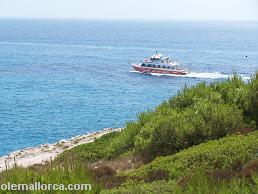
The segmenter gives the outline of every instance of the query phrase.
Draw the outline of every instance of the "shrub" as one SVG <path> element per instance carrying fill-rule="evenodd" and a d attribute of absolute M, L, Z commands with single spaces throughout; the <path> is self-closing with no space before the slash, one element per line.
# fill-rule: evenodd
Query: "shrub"
<path fill-rule="evenodd" d="M 134 139 L 135 151 L 136 153 L 140 153 L 147 152 L 153 157 L 158 153 L 161 155 L 166 155 L 170 153 L 176 149 L 176 134 L 174 126 L 170 124 L 173 123 L 173 117 L 166 117 L 162 118 L 158 117 L 154 120 L 148 124 L 143 127 L 140 131 L 140 132 Z"/>
<path fill-rule="evenodd" d="M 254 78 L 253 78 L 248 87 L 249 91 L 248 96 L 249 100 L 250 98 L 249 103 L 246 108 L 245 111 L 246 116 L 253 120 L 258 124 L 258 72 Z M 257 127 L 258 129 L 258 126 Z"/>
<path fill-rule="evenodd" d="M 74 158 L 83 160 L 84 161 L 96 161 L 105 158 L 109 157 L 109 154 L 111 154 L 107 151 L 109 143 L 115 139 L 119 134 L 118 132 L 114 132 L 102 136 L 102 137 L 98 139 L 93 142 L 85 144 L 80 145 L 73 148 L 74 149 L 67 150 L 58 157 L 55 161 L 57 163 L 70 160 L 74 160 Z"/>
<path fill-rule="evenodd" d="M 182 91 L 176 96 L 158 106 L 154 112 L 144 114 L 140 122 L 141 123 L 140 132 L 134 138 L 134 142 L 132 145 L 136 154 L 141 154 L 148 155 L 152 159 L 158 156 L 163 156 L 175 153 L 181 150 L 200 143 L 213 139 L 217 139 L 236 132 L 246 129 L 252 130 L 255 127 L 253 121 L 258 119 L 258 108 L 256 104 L 258 101 L 258 81 L 257 77 L 247 84 L 236 75 L 224 82 L 213 83 L 209 85 L 204 82 L 190 88 L 184 87 Z M 148 120 L 148 115 L 151 115 Z"/>
<path fill-rule="evenodd" d="M 115 189 L 109 190 L 103 190 L 102 189 L 101 194 L 119 194 L 123 193 L 130 194 L 134 194 L 138 193 L 145 194 L 155 193 L 170 194 L 175 192 L 175 188 L 177 188 L 176 183 L 175 181 L 168 181 L 161 180 L 163 181 L 158 181 L 150 183 L 146 183 L 142 181 L 143 182 L 138 182 L 130 181 Z"/>
<path fill-rule="evenodd" d="M 146 194 L 153 193 L 172 194 L 170 193 L 177 194 L 191 194 L 196 193 L 200 194 L 204 193 L 219 194 L 253 194 L 257 193 L 257 189 L 255 185 L 251 182 L 243 178 L 235 178 L 231 180 L 227 181 L 223 181 L 217 182 L 215 180 L 211 179 L 200 173 L 195 176 L 198 177 L 193 179 L 184 187 L 178 186 L 176 182 L 172 180 L 166 181 L 160 181 L 149 183 L 140 182 L 136 182 L 130 181 L 117 188 L 110 190 L 102 190 L 100 194 L 119 194 L 123 193 L 130 194 L 141 193 Z"/>
<path fill-rule="evenodd" d="M 138 169 L 124 173 L 125 176 L 132 177 L 136 178 L 137 176 L 143 180 L 147 177 L 149 172 L 155 170 L 160 170 L 169 171 L 169 179 L 177 179 L 180 177 L 201 169 L 205 170 L 216 169 L 223 169 L 234 166 L 238 163 L 243 164 L 257 157 L 258 141 L 258 132 L 253 132 L 246 135 L 236 135 L 222 138 L 218 140 L 212 140 L 206 143 L 201 144 L 187 149 L 173 155 L 164 157 L 159 157 L 150 163 Z"/>
<path fill-rule="evenodd" d="M 134 139 L 135 149 L 136 153 L 144 153 L 148 152 L 151 158 L 162 155 L 167 155 L 175 153 L 179 150 L 213 139 L 216 139 L 235 132 L 240 129 L 245 127 L 242 111 L 237 109 L 236 105 L 222 104 L 223 103 L 216 104 L 206 100 L 196 102 L 193 106 L 180 111 L 171 110 L 166 112 L 166 115 L 162 115 L 156 116 L 156 118 L 142 127 L 138 135 Z"/>
<path fill-rule="evenodd" d="M 233 194 L 231 193 L 238 194 L 255 194 L 257 191 L 254 184 L 244 178 L 236 178 L 238 177 L 228 180 L 224 180 L 217 182 L 217 181 L 206 176 L 200 173 L 195 175 L 195 176 L 199 178 L 195 178 L 191 179 L 185 187 L 177 187 L 177 192 L 174 193 L 178 193 L 190 194 L 195 193 L 202 193 L 223 194 Z"/>

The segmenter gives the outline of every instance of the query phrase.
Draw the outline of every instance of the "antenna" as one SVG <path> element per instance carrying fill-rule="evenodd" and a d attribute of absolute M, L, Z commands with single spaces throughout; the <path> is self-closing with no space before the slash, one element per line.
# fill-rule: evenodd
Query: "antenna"
<path fill-rule="evenodd" d="M 156 55 L 158 55 L 157 49 L 156 51 Z"/>

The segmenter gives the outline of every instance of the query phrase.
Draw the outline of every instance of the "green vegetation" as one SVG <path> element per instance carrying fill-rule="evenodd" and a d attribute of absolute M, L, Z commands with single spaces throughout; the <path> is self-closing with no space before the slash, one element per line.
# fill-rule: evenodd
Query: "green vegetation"
<path fill-rule="evenodd" d="M 258 80 L 257 76 L 247 84 L 235 75 L 233 78 L 221 83 L 213 83 L 209 85 L 202 83 L 196 86 L 189 88 L 185 87 L 177 96 L 173 97 L 168 101 L 163 103 L 154 110 L 142 113 L 138 116 L 138 121 L 128 123 L 123 131 L 117 135 L 112 135 L 101 138 L 98 142 L 81 146 L 65 153 L 63 159 L 67 156 L 73 156 L 85 161 L 96 161 L 99 159 L 113 159 L 130 151 L 135 155 L 145 155 L 151 160 L 161 155 L 166 156 L 177 152 L 181 150 L 213 139 L 217 139 L 244 130 L 251 130 L 255 128 L 258 116 L 258 104 L 257 100 L 258 96 Z"/>
<path fill-rule="evenodd" d="M 138 193 L 147 194 L 152 193 L 172 194 L 170 193 L 179 194 L 204 194 L 208 193 L 215 194 L 248 194 L 253 193 L 253 194 L 257 193 L 257 187 L 249 183 L 251 182 L 243 178 L 235 178 L 228 181 L 222 180 L 224 181 L 215 181 L 208 178 L 204 175 L 199 174 L 198 177 L 189 181 L 186 186 L 179 186 L 177 182 L 172 180 L 166 181 L 163 180 L 159 181 L 155 181 L 151 183 L 129 181 L 121 186 L 117 189 L 107 190 L 102 190 L 100 194 L 119 194 L 123 193 L 130 194 Z M 257 176 L 255 174 L 252 178 L 253 181 L 257 181 Z"/>
<path fill-rule="evenodd" d="M 85 164 L 75 162 L 75 163 L 71 162 L 64 165 L 53 165 L 53 164 L 46 166 L 36 166 L 28 168 L 21 168 L 17 167 L 11 170 L 5 171 L 1 173 L 0 179 L 0 183 L 8 183 L 8 182 L 16 184 L 34 184 L 35 182 L 39 182 L 42 184 L 64 184 L 65 188 L 70 184 L 91 184 L 95 185 L 91 187 L 91 193 L 99 193 L 102 187 L 100 184 L 95 183 L 91 176 L 91 173 L 88 168 Z M 41 194 L 50 193 L 48 194 L 55 193 L 59 193 L 70 194 L 72 191 L 59 190 L 61 191 L 52 191 L 54 190 L 48 191 L 1 191 L 0 189 L 0 193 L 8 194 L 11 193 L 25 193 L 30 194 L 34 193 Z M 83 194 L 87 191 L 77 191 L 77 193 Z"/>
<path fill-rule="evenodd" d="M 110 142 L 115 140 L 116 137 L 117 139 L 118 134 L 119 133 L 116 132 L 112 133 L 105 135 L 99 139 L 96 140 L 92 143 L 77 146 L 73 149 L 68 151 L 65 151 L 58 159 L 58 161 L 63 161 L 63 160 L 67 161 L 68 157 L 70 159 L 72 159 L 75 154 L 77 158 L 78 158 L 89 161 L 96 161 L 104 158 L 108 158 L 110 155 L 110 153 L 106 149 Z"/>
<path fill-rule="evenodd" d="M 16 168 L 0 174 L 0 183 L 11 182 L 31 182 L 35 180 L 42 180 L 49 183 L 53 182 L 92 183 L 92 193 L 200 193 L 257 193 L 258 172 L 258 74 L 246 84 L 237 75 L 223 82 L 218 82 L 209 84 L 201 83 L 191 88 L 185 87 L 175 96 L 159 105 L 155 110 L 139 114 L 137 122 L 128 122 L 124 130 L 106 135 L 91 143 L 78 146 L 65 152 L 59 157 L 51 165 L 24 169 Z M 25 180 L 18 177 L 26 177 Z"/>
<path fill-rule="evenodd" d="M 227 137 L 222 138 L 218 140 L 212 140 L 206 143 L 201 144 L 187 149 L 173 155 L 164 157 L 159 157 L 150 163 L 142 167 L 131 172 L 127 173 L 127 175 L 135 178 L 139 177 L 144 180 L 148 178 L 153 172 L 158 171 L 168 171 L 168 178 L 177 180 L 179 178 L 195 171 L 205 171 L 215 169 L 228 169 L 226 168 L 241 166 L 248 162 L 253 160 L 257 157 L 258 149 L 258 131 L 256 132 L 250 133 L 247 135 L 235 135 Z"/>
<path fill-rule="evenodd" d="M 105 190 L 100 193 L 103 194 L 112 194 L 131 193 L 131 194 L 138 193 L 148 194 L 153 193 L 161 193 L 170 194 L 179 191 L 179 187 L 177 185 L 175 181 L 166 181 L 162 180 L 160 181 L 155 181 L 151 183 L 146 183 L 143 181 L 139 182 L 129 181 L 120 186 L 119 189 Z"/>

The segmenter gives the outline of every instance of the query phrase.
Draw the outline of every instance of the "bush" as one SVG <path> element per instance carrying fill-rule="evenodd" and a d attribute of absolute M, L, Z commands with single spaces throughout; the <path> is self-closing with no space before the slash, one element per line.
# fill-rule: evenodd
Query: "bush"
<path fill-rule="evenodd" d="M 236 135 L 222 138 L 218 140 L 212 140 L 206 143 L 201 144 L 187 149 L 173 155 L 164 157 L 159 157 L 150 163 L 134 171 L 126 172 L 123 174 L 126 176 L 144 180 L 148 175 L 148 173 L 155 170 L 159 170 L 168 171 L 170 179 L 177 179 L 180 177 L 199 170 L 223 169 L 231 167 L 237 164 L 244 164 L 249 161 L 257 157 L 258 141 L 258 130 L 257 132 L 253 132 L 246 135 Z"/>
<path fill-rule="evenodd" d="M 109 143 L 115 139 L 119 134 L 118 132 L 114 132 L 112 133 L 111 133 L 104 135 L 100 138 L 91 143 L 84 144 L 74 147 L 73 149 L 67 150 L 60 155 L 55 161 L 57 163 L 70 160 L 79 159 L 85 161 L 95 161 L 103 159 L 109 157 L 110 153 L 110 152 L 107 151 Z"/>
<path fill-rule="evenodd" d="M 257 186 L 253 182 L 258 180 L 256 180 L 258 176 L 253 175 L 253 180 L 247 180 L 244 178 L 234 178 L 230 180 L 225 180 L 218 182 L 204 175 L 205 174 L 197 173 L 195 178 L 191 179 L 184 187 L 179 186 L 176 181 L 171 180 L 167 181 L 158 181 L 150 183 L 129 181 L 121 186 L 117 188 L 110 190 L 102 190 L 100 194 L 120 194 L 124 193 L 128 194 L 141 193 L 146 194 L 153 193 L 172 194 L 170 193 L 179 194 L 191 194 L 196 193 L 200 194 L 204 193 L 219 194 L 253 194 L 257 193 Z"/>
<path fill-rule="evenodd" d="M 245 112 L 246 116 L 250 118 L 250 120 L 254 120 L 258 125 L 258 72 L 255 77 L 254 77 L 250 83 L 249 88 L 248 86 L 249 91 L 248 96 L 249 100 L 249 104 L 246 107 Z M 258 126 L 257 127 L 258 129 Z"/>
<path fill-rule="evenodd" d="M 185 187 L 177 187 L 177 192 L 174 193 L 182 193 L 186 194 L 199 193 L 230 194 L 253 194 L 257 193 L 257 189 L 255 185 L 251 182 L 253 181 L 248 180 L 243 177 L 238 178 L 236 177 L 232 179 L 228 180 L 223 180 L 218 182 L 215 180 L 204 175 L 200 173 L 195 175 L 195 176 L 199 178 L 194 178 L 190 180 Z"/>
<path fill-rule="evenodd" d="M 152 122 L 145 126 L 140 130 L 139 134 L 135 136 L 134 140 L 135 150 L 136 153 L 140 153 L 147 152 L 153 155 L 156 155 L 156 153 L 160 153 L 162 155 L 166 155 L 172 152 L 170 151 L 176 149 L 176 137 L 175 128 L 169 123 L 173 122 L 171 118 L 166 117 L 164 118 L 158 118 Z"/>
<path fill-rule="evenodd" d="M 244 119 L 241 110 L 238 110 L 236 106 L 222 103 L 213 103 L 207 100 L 197 101 L 193 106 L 180 111 L 171 110 L 166 112 L 166 115 L 162 115 L 156 116 L 156 118 L 142 127 L 139 134 L 134 139 L 135 149 L 136 153 L 144 153 L 148 152 L 151 158 L 155 158 L 156 156 L 173 154 L 182 149 L 213 139 L 217 139 L 226 135 L 236 132 L 237 130 L 245 127 Z"/>
<path fill-rule="evenodd" d="M 175 181 L 167 181 L 169 182 L 162 180 L 164 181 L 158 181 L 151 183 L 138 182 L 130 181 L 115 189 L 109 190 L 103 190 L 102 189 L 101 194 L 120 194 L 124 193 L 129 194 L 134 194 L 138 193 L 145 194 L 155 193 L 170 194 L 175 192 L 175 188 L 177 188 L 176 183 Z"/>

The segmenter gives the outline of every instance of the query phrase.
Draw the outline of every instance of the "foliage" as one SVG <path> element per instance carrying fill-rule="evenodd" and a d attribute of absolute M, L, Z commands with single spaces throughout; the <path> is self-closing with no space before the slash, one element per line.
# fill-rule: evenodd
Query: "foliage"
<path fill-rule="evenodd" d="M 144 194 L 155 193 L 170 194 L 175 192 L 175 188 L 177 188 L 176 182 L 174 181 L 167 181 L 161 180 L 163 181 L 158 181 L 150 183 L 140 182 L 129 181 L 118 188 L 117 189 L 107 190 L 103 190 L 102 189 L 101 194 L 119 194 L 123 193 L 132 194 L 139 193 Z"/>
<path fill-rule="evenodd" d="M 186 186 L 182 187 L 178 185 L 176 181 L 172 180 L 166 181 L 163 180 L 150 183 L 129 181 L 117 188 L 114 188 L 110 190 L 102 190 L 100 194 L 119 194 L 124 193 L 128 194 L 141 193 L 146 194 L 153 193 L 172 194 L 170 193 L 179 194 L 191 194 L 196 193 L 200 194 L 204 193 L 219 194 L 257 194 L 257 188 L 255 184 L 250 181 L 243 178 L 234 178 L 230 180 L 224 180 L 218 182 L 200 173 L 197 174 L 198 178 L 191 179 Z"/>
<path fill-rule="evenodd" d="M 252 80 L 248 86 L 249 92 L 248 94 L 249 102 L 244 111 L 245 111 L 246 116 L 251 119 L 253 119 L 258 125 L 258 74 L 257 72 L 256 77 L 252 78 Z M 258 126 L 257 124 L 257 128 L 258 130 Z"/>
<path fill-rule="evenodd" d="M 130 152 L 136 155 L 145 155 L 151 160 L 158 156 L 164 156 L 175 153 L 181 150 L 213 139 L 217 139 L 244 129 L 251 129 L 256 127 L 255 124 L 258 120 L 258 78 L 257 74 L 250 82 L 245 83 L 236 75 L 224 82 L 217 82 L 209 84 L 201 83 L 191 88 L 185 87 L 175 96 L 168 101 L 164 102 L 153 111 L 149 111 L 139 114 L 137 121 L 127 123 L 126 127 L 121 133 L 114 135 L 108 135 L 92 143 L 77 147 L 63 154 L 62 159 L 70 155 L 75 155 L 85 161 L 96 161 L 100 159 L 112 159 Z"/>
<path fill-rule="evenodd" d="M 174 110 L 166 111 L 166 115 L 157 116 L 155 120 L 153 120 L 147 124 L 141 129 L 139 134 L 135 138 L 135 152 L 149 152 L 151 158 L 161 155 L 167 155 L 175 153 L 178 151 L 211 139 L 216 139 L 235 132 L 240 129 L 245 127 L 243 116 L 241 111 L 237 109 L 237 107 L 233 105 L 223 104 L 216 104 L 212 103 L 207 100 L 196 102 L 191 108 L 186 108 L 185 110 L 179 111 Z"/>
<path fill-rule="evenodd" d="M 92 180 L 90 171 L 89 171 L 87 166 L 81 163 L 74 162 L 76 163 L 67 163 L 64 165 L 36 166 L 38 167 L 25 168 L 15 167 L 14 169 L 2 172 L 0 179 L 0 184 L 6 184 L 9 182 L 15 184 L 33 184 L 39 182 L 42 184 L 63 184 L 66 188 L 70 184 L 91 184 L 91 191 L 87 191 L 83 190 L 79 191 L 76 191 L 76 193 L 99 193 L 101 189 L 101 186 Z M 57 193 L 71 193 L 71 191 L 60 190 L 56 191 L 52 190 L 45 191 L 47 190 L 29 191 L 29 190 L 25 192 L 28 194 L 41 194 L 50 193 L 48 194 Z M 26 191 L 0 191 L 2 193 L 23 193 Z"/>
<path fill-rule="evenodd" d="M 257 192 L 257 185 L 254 184 L 252 180 L 245 179 L 244 177 L 235 177 L 229 180 L 225 180 L 217 181 L 200 173 L 195 176 L 199 178 L 194 178 L 189 181 L 185 187 L 177 187 L 177 190 L 178 189 L 176 193 L 192 194 L 193 193 L 202 193 L 223 194 L 256 194 Z M 255 176 L 257 175 L 252 175 Z"/>
<path fill-rule="evenodd" d="M 247 135 L 235 135 L 227 137 L 222 138 L 218 140 L 212 140 L 208 142 L 192 147 L 170 156 L 163 157 L 159 157 L 150 163 L 140 168 L 133 171 L 125 172 L 125 176 L 136 178 L 137 177 L 143 180 L 148 176 L 149 172 L 156 170 L 164 170 L 169 172 L 169 179 L 177 179 L 192 172 L 200 170 L 219 169 L 223 169 L 234 166 L 234 165 L 243 164 L 257 157 L 258 141 L 258 131 L 256 132 L 250 133 Z"/>
<path fill-rule="evenodd" d="M 161 155 L 167 155 L 172 154 L 184 149 L 212 139 L 217 139 L 244 129 L 250 128 L 255 128 L 255 123 L 258 119 L 258 76 L 254 77 L 250 82 L 246 84 L 236 75 L 224 82 L 211 83 L 210 86 L 204 82 L 190 88 L 184 87 L 182 91 L 177 95 L 173 97 L 167 102 L 162 103 L 152 114 L 152 118 L 141 124 L 142 126 L 139 132 L 134 139 L 134 149 L 136 154 L 144 154 L 148 153 L 151 159 Z"/>
<path fill-rule="evenodd" d="M 109 154 L 111 154 L 107 152 L 108 146 L 112 140 L 116 138 L 119 134 L 116 132 L 112 133 L 111 133 L 104 135 L 100 138 L 91 143 L 81 145 L 77 146 L 70 150 L 66 150 L 56 161 L 58 163 L 64 161 L 70 160 L 71 159 L 73 160 L 74 158 L 89 161 L 95 161 L 108 157 Z"/>

